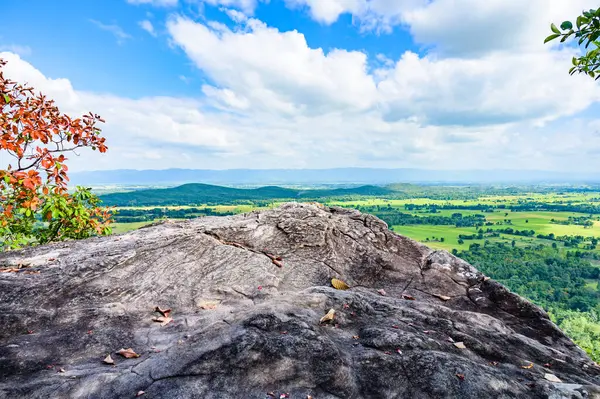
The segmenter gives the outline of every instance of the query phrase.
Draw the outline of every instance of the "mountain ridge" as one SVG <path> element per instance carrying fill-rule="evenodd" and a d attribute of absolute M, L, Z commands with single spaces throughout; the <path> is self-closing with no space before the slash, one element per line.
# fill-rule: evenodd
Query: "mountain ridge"
<path fill-rule="evenodd" d="M 331 168 L 329 169 L 232 169 L 220 170 L 198 169 L 177 169 L 143 170 L 125 169 L 101 171 L 92 171 L 71 173 L 71 184 L 77 185 L 139 184 L 144 185 L 176 185 L 199 182 L 214 184 L 253 184 L 258 185 L 281 184 L 359 184 L 424 183 L 545 183 L 599 182 L 600 178 L 595 173 L 571 173 L 552 171 L 494 170 L 434 170 L 410 168 Z"/>

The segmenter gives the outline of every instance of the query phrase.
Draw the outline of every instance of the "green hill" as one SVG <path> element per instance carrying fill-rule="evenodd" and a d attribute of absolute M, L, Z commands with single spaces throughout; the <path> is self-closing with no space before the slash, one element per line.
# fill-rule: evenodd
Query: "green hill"
<path fill-rule="evenodd" d="M 323 198 L 374 195 L 381 196 L 391 194 L 392 190 L 383 187 L 373 186 L 363 186 L 352 188 L 342 188 L 326 190 L 299 190 L 273 186 L 269 186 L 252 189 L 242 189 L 194 183 L 171 188 L 161 189 L 148 189 L 129 192 L 105 194 L 100 197 L 104 205 L 113 206 L 153 206 L 213 204 L 217 205 L 243 203 L 245 201 L 301 200 L 316 200 Z"/>

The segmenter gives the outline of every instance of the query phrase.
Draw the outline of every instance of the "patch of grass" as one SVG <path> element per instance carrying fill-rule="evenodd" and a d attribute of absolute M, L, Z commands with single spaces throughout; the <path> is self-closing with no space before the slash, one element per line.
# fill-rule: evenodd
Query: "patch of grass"
<path fill-rule="evenodd" d="M 149 224 L 153 222 L 151 221 L 145 221 L 145 222 L 123 223 L 116 223 L 112 224 L 113 234 L 119 234 L 138 229 L 139 228 Z"/>

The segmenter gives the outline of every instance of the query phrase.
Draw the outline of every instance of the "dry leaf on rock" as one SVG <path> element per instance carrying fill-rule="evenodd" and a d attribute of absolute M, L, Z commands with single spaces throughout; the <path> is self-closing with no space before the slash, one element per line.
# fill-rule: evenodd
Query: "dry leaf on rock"
<path fill-rule="evenodd" d="M 559 383 L 563 382 L 555 375 L 550 373 L 545 373 L 544 376 L 545 379 L 551 382 Z"/>
<path fill-rule="evenodd" d="M 136 397 L 139 397 L 145 394 L 145 391 L 141 391 L 141 390 L 137 392 Z"/>
<path fill-rule="evenodd" d="M 64 368 L 60 368 L 58 371 L 58 372 L 63 373 L 65 373 L 66 372 Z"/>
<path fill-rule="evenodd" d="M 155 317 L 154 316 L 153 321 L 162 323 L 161 324 L 161 326 L 164 326 L 168 324 L 174 320 L 170 317 L 160 316 L 159 317 Z"/>
<path fill-rule="evenodd" d="M 114 365 L 115 363 L 111 356 L 110 355 L 109 353 L 103 361 L 105 364 Z"/>
<path fill-rule="evenodd" d="M 331 285 L 335 288 L 339 290 L 346 290 L 350 288 L 344 281 L 334 278 L 331 281 Z"/>
<path fill-rule="evenodd" d="M 380 289 L 376 291 L 380 294 L 380 295 L 385 296 L 387 295 L 386 291 L 384 289 Z"/>
<path fill-rule="evenodd" d="M 170 314 L 172 310 L 170 308 L 164 309 L 162 309 L 158 306 L 156 306 L 154 311 L 159 313 L 163 316 L 165 317 L 169 317 L 169 313 Z"/>
<path fill-rule="evenodd" d="M 122 349 L 117 352 L 116 353 L 126 358 L 137 358 L 141 356 L 135 352 L 132 348 L 127 348 L 129 349 Z"/>
<path fill-rule="evenodd" d="M 521 368 L 525 369 L 529 369 L 533 368 L 534 364 L 533 366 L 533 363 L 528 364 L 530 365 L 521 366 Z"/>
<path fill-rule="evenodd" d="M 410 295 L 406 294 L 402 294 L 402 298 L 406 300 L 415 300 L 416 298 Z"/>
<path fill-rule="evenodd" d="M 216 301 L 204 301 L 200 303 L 199 307 L 204 310 L 212 310 L 217 308 L 218 302 Z"/>
<path fill-rule="evenodd" d="M 466 347 L 463 342 L 457 342 L 453 344 L 455 345 L 454 346 L 460 349 L 466 349 Z"/>
<path fill-rule="evenodd" d="M 463 381 L 465 379 L 465 375 L 463 374 L 458 373 L 457 372 L 456 377 L 460 379 L 459 380 Z"/>
<path fill-rule="evenodd" d="M 333 321 L 335 313 L 335 311 L 334 309 L 330 309 L 327 314 L 323 316 L 320 320 L 320 323 L 328 322 Z"/>
<path fill-rule="evenodd" d="M 451 297 L 439 294 L 434 294 L 432 295 L 444 301 L 449 301 L 447 300 L 453 299 Z"/>
<path fill-rule="evenodd" d="M 19 272 L 19 268 L 14 268 L 14 267 L 12 268 L 0 268 L 0 273 L 15 273 Z"/>

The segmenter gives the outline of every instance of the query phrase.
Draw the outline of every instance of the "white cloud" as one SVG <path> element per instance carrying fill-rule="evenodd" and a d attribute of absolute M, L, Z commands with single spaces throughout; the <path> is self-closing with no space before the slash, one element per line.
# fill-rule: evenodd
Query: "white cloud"
<path fill-rule="evenodd" d="M 128 4 L 138 5 L 145 4 L 157 7 L 173 7 L 177 5 L 178 4 L 178 0 L 126 0 Z"/>
<path fill-rule="evenodd" d="M 224 8 L 226 9 L 222 9 L 234 22 L 239 23 L 246 22 L 248 18 L 247 15 L 242 12 L 238 11 L 239 10 Z"/>
<path fill-rule="evenodd" d="M 157 36 L 157 34 L 152 23 L 148 20 L 143 20 L 138 23 L 140 27 L 151 35 L 155 37 Z"/>
<path fill-rule="evenodd" d="M 515 0 L 437 0 L 424 6 L 406 12 L 403 18 L 417 42 L 435 46 L 440 51 L 448 54 L 473 56 L 495 51 L 543 51 L 543 39 L 551 33 L 549 27 L 551 22 L 559 23 L 566 19 L 574 19 L 584 9 L 595 8 L 597 2 L 593 0 L 531 0 L 527 1 Z"/>
<path fill-rule="evenodd" d="M 542 45 L 548 18 L 568 13 L 572 5 L 543 10 L 544 16 L 527 19 L 535 33 L 509 17 L 525 11 L 513 0 L 500 3 L 495 0 L 477 5 L 465 0 L 453 0 L 459 10 L 472 5 L 474 11 L 468 24 L 461 24 L 460 11 L 445 8 L 449 0 L 437 0 L 430 4 L 377 0 L 368 2 L 332 0 L 316 11 L 323 22 L 334 21 L 342 11 L 350 8 L 363 27 L 376 22 L 382 27 L 404 22 L 419 41 L 433 48 L 426 56 L 408 52 L 393 60 L 381 54 L 370 59 L 363 51 L 312 48 L 298 30 L 282 32 L 254 18 L 244 18 L 256 3 L 219 2 L 222 7 L 233 7 L 244 12 L 225 10 L 236 23 L 234 29 L 213 21 L 202 23 L 179 16 L 170 17 L 166 26 L 172 43 L 181 48 L 206 79 L 194 98 L 152 97 L 137 100 L 79 91 L 66 79 L 50 79 L 12 53 L 8 70 L 18 80 L 25 79 L 59 101 L 64 110 L 76 114 L 92 110 L 107 119 L 105 131 L 111 151 L 105 156 L 93 158 L 93 162 L 75 159 L 76 169 L 184 167 L 197 168 L 272 168 L 362 166 L 379 167 L 577 169 L 600 167 L 600 135 L 595 133 L 600 123 L 592 118 L 574 117 L 600 100 L 600 87 L 591 79 L 566 74 L 573 50 Z M 510 41 L 493 35 L 489 14 L 513 23 Z M 437 18 L 456 32 L 444 34 L 432 22 Z M 465 37 L 479 37 L 490 45 L 486 47 Z M 582 154 L 590 156 L 585 165 L 581 164 Z M 442 14 L 456 12 L 451 19 Z"/>
<path fill-rule="evenodd" d="M 214 6 L 222 6 L 228 8 L 235 8 L 241 10 L 248 15 L 252 15 L 259 1 L 269 1 L 267 0 L 200 0 L 207 4 Z"/>
<path fill-rule="evenodd" d="M 336 22 L 341 15 L 346 13 L 351 14 L 361 26 L 362 30 L 374 30 L 378 32 L 390 32 L 393 26 L 402 23 L 404 13 L 426 4 L 428 0 L 329 0 L 325 1 L 321 0 L 286 0 L 286 4 L 291 8 L 306 7 L 313 19 L 320 22 L 328 25 Z"/>
<path fill-rule="evenodd" d="M 99 21 L 93 19 L 89 21 L 95 25 L 102 30 L 112 33 L 116 39 L 118 44 L 122 44 L 125 40 L 133 38 L 129 34 L 124 31 L 119 25 L 115 24 L 105 24 Z"/>

